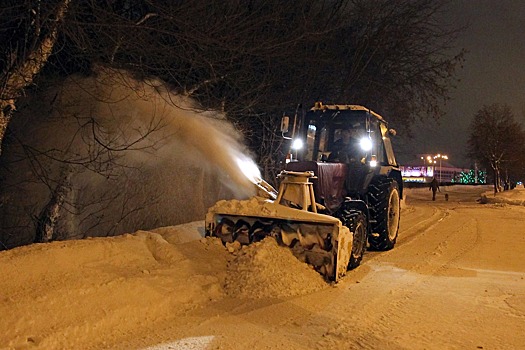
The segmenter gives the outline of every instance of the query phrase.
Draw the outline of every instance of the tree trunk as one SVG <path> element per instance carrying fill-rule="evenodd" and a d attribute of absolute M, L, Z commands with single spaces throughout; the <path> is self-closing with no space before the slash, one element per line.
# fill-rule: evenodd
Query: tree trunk
<path fill-rule="evenodd" d="M 10 118 L 11 113 L 10 110 L 9 106 L 1 100 L 0 105 L 0 153 L 1 155 L 2 147 L 2 141 L 4 137 Z"/>
<path fill-rule="evenodd" d="M 493 167 L 493 171 L 494 177 L 493 175 L 494 181 L 494 192 L 495 194 L 499 192 L 500 192 L 500 173 L 499 168 L 495 167 L 494 169 Z"/>
<path fill-rule="evenodd" d="M 58 221 L 66 198 L 71 190 L 71 184 L 70 182 L 71 172 L 67 169 L 62 176 L 62 179 L 53 192 L 49 201 L 41 212 L 38 218 L 35 238 L 34 243 L 45 243 L 54 240 L 58 235 L 57 228 L 59 221 Z"/>
<path fill-rule="evenodd" d="M 44 22 L 49 24 L 48 28 L 34 28 L 35 36 L 42 32 L 48 33 L 38 40 L 34 48 L 25 55 L 26 46 L 19 50 L 10 52 L 6 60 L 6 67 L 0 76 L 0 155 L 2 150 L 1 145 L 12 113 L 16 108 L 16 101 L 22 94 L 24 89 L 33 83 L 34 78 L 40 71 L 48 59 L 52 52 L 58 36 L 58 29 L 65 16 L 70 0 L 63 0 L 57 5 L 54 20 Z"/>

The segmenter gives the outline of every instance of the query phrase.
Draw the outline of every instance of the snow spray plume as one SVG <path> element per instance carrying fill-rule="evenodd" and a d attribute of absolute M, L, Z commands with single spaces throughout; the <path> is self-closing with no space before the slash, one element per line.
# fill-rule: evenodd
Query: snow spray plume
<path fill-rule="evenodd" d="M 111 235 L 204 219 L 207 209 L 221 199 L 246 198 L 255 194 L 257 181 L 261 181 L 259 171 L 243 144 L 241 136 L 220 113 L 200 110 L 190 98 L 174 95 L 158 80 L 137 81 L 125 72 L 99 68 L 95 77 L 70 77 L 60 84 L 27 100 L 27 105 L 11 125 L 11 129 L 21 143 L 10 144 L 3 155 L 6 164 L 13 164 L 9 171 L 9 176 L 4 176 L 0 166 L 0 177 L 7 179 L 1 185 L 7 198 L 18 198 L 10 206 L 0 206 L 0 227 L 19 227 L 16 232 L 6 232 L 7 237 L 21 237 L 14 245 L 29 243 L 34 237 L 33 217 L 38 217 L 41 209 L 49 205 L 50 195 L 55 189 L 65 185 L 61 179 L 67 175 L 69 181 L 54 232 L 61 232 L 57 239 Z M 27 159 L 22 144 L 33 150 L 35 160 Z"/>
<path fill-rule="evenodd" d="M 137 81 L 121 71 L 100 70 L 97 79 L 97 88 L 103 91 L 97 91 L 105 101 L 108 96 L 112 97 L 110 103 L 99 104 L 100 124 L 109 124 L 107 128 L 116 130 L 127 143 L 140 139 L 145 135 L 145 131 L 155 125 L 156 130 L 135 145 L 134 149 L 142 149 L 142 152 L 129 152 L 126 157 L 134 157 L 146 166 L 154 166 L 174 158 L 179 162 L 186 162 L 186 166 L 201 168 L 216 174 L 224 185 L 228 187 L 237 198 L 244 198 L 253 195 L 255 191 L 253 184 L 260 180 L 260 172 L 242 142 L 241 136 L 219 112 L 200 110 L 192 99 L 171 93 L 162 82 L 157 80 Z M 143 157 L 147 153 L 147 161 Z"/>

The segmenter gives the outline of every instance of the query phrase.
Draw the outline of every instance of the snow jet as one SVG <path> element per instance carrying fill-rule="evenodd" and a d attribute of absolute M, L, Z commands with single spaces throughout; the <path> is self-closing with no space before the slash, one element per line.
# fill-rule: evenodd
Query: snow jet
<path fill-rule="evenodd" d="M 245 167 L 258 170 L 240 135 L 220 112 L 202 110 L 196 102 L 187 97 L 173 94 L 162 81 L 152 79 L 140 81 L 121 71 L 99 68 L 94 76 L 86 77 L 73 76 L 26 99 L 25 104 L 11 125 L 11 131 L 18 142 L 8 142 L 0 161 L 6 166 L 0 175 L 5 179 L 0 190 L 0 218 L 2 227 L 17 227 L 9 232 L 3 232 L 0 240 L 5 247 L 31 243 L 35 234 L 35 222 L 60 185 L 65 198 L 55 225 L 55 239 L 79 238 L 89 236 L 106 236 L 204 219 L 206 209 L 220 199 L 247 198 L 255 193 L 255 187 L 244 173 Z"/>
<path fill-rule="evenodd" d="M 80 108 L 84 111 L 89 110 L 93 116 L 93 105 L 97 106 L 96 110 L 98 121 L 111 131 L 112 142 L 115 143 L 115 136 L 126 147 L 137 140 L 142 140 L 130 148 L 140 152 L 127 152 L 126 156 L 148 166 L 156 166 L 173 158 L 193 166 L 210 170 L 219 175 L 224 185 L 230 188 L 236 197 L 244 198 L 255 193 L 252 183 L 244 173 L 244 168 L 255 165 L 242 141 L 242 137 L 226 120 L 221 112 L 203 110 L 189 97 L 173 94 L 162 81 L 153 79 L 142 81 L 135 80 L 124 72 L 101 69 L 96 78 L 89 78 L 74 83 L 97 100 L 86 101 L 83 92 L 67 87 L 71 92 L 64 91 L 64 97 L 71 101 L 76 98 L 71 94 L 76 92 L 76 97 L 81 97 L 85 102 L 77 100 L 76 106 L 89 102 L 90 104 Z"/>

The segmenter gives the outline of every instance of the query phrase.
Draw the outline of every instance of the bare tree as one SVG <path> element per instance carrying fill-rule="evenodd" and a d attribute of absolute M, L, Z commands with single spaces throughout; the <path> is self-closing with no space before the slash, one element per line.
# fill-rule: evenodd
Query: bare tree
<path fill-rule="evenodd" d="M 299 104 L 307 108 L 316 101 L 364 104 L 385 115 L 397 126 L 409 125 L 413 119 L 439 116 L 441 102 L 445 100 L 463 53 L 451 51 L 456 30 L 445 30 L 438 24 L 439 12 L 447 1 L 419 0 L 388 1 L 384 0 L 262 0 L 192 1 L 154 0 L 93 0 L 74 2 L 67 0 L 53 2 L 25 1 L 19 4 L 13 0 L 1 8 L 0 19 L 9 19 L 0 23 L 0 36 L 7 49 L 2 68 L 2 91 L 4 131 L 13 105 L 8 101 L 15 101 L 45 64 L 45 68 L 39 76 L 40 87 L 59 82 L 56 77 L 67 77 L 73 74 L 96 75 L 98 66 L 124 69 L 140 80 L 158 76 L 169 85 L 171 94 L 164 97 L 175 101 L 173 93 L 192 97 L 200 102 L 200 108 L 223 111 L 236 128 L 244 134 L 270 182 L 281 166 L 279 154 L 285 154 L 286 150 L 278 131 L 279 120 L 285 110 L 291 109 L 293 113 Z M 24 145 L 25 156 L 34 160 L 32 168 L 48 188 L 48 195 L 61 192 L 61 176 L 50 172 L 39 160 L 45 159 L 106 176 L 121 175 L 119 158 L 126 150 L 141 148 L 160 125 L 153 124 L 131 139 L 114 138 L 96 118 L 84 113 L 83 117 L 70 116 L 77 124 L 77 130 L 62 147 L 38 148 Z M 32 62 L 31 79 L 10 62 L 25 62 L 31 52 L 40 53 Z M 87 146 L 87 152 L 73 155 L 65 152 L 80 140 Z M 88 198 L 86 209 L 96 200 Z M 103 201 L 115 199 L 112 192 Z M 64 207 L 68 202 L 54 201 Z M 14 61 L 10 52 L 18 53 Z M 24 79 L 8 80 L 22 75 Z M 100 223 L 106 220 L 100 212 Z M 13 141 L 18 136 L 13 128 Z M 20 87 L 6 89 L 7 85 Z M 17 85 L 12 81 L 24 81 Z"/>
<path fill-rule="evenodd" d="M 463 28 L 447 27 L 443 22 L 442 16 L 447 7 L 447 1 L 423 0 L 398 1 L 378 0 L 350 0 L 345 11 L 341 12 L 336 26 L 327 38 L 328 42 L 315 50 L 326 67 L 325 75 L 327 80 L 318 93 L 321 97 L 334 101 L 348 101 L 365 105 L 382 114 L 389 116 L 389 120 L 408 132 L 415 119 L 438 118 L 443 114 L 442 107 L 455 80 L 455 72 L 463 62 L 464 50 L 454 49 L 454 41 Z"/>
<path fill-rule="evenodd" d="M 71 4 L 60 36 L 57 35 L 58 24 L 62 21 L 69 1 L 64 0 L 50 11 L 52 21 L 37 21 L 42 25 L 35 27 L 29 15 L 25 22 L 30 23 L 26 41 L 37 43 L 25 51 L 41 54 L 31 67 L 41 69 L 56 43 L 60 49 L 50 60 L 52 67 L 48 70 L 66 74 L 76 72 L 91 73 L 93 64 L 101 64 L 129 70 L 140 76 L 157 76 L 171 84 L 176 92 L 194 97 L 207 107 L 226 111 L 231 120 L 249 132 L 260 128 L 259 122 L 252 125 L 253 117 L 265 114 L 273 117 L 264 122 L 274 123 L 276 112 L 301 103 L 307 106 L 317 100 L 362 103 L 388 116 L 401 126 L 409 126 L 410 122 L 425 115 L 438 117 L 457 68 L 462 61 L 463 53 L 451 51 L 457 29 L 446 29 L 438 22 L 447 0 L 408 0 L 392 2 L 387 0 L 294 0 L 290 1 L 266 0 L 210 2 L 205 0 L 188 2 L 161 0 L 82 1 Z M 16 88 L 4 89 L 5 112 L 10 111 L 9 97 L 22 85 L 10 83 Z M 34 10 L 26 2 L 15 7 L 20 13 L 30 13 Z M 23 72 L 7 64 L 8 72 Z M 3 37 L 9 44 L 19 37 Z M 43 5 L 36 1 L 38 15 Z M 41 38 L 37 34 L 41 32 L 48 35 Z"/>
<path fill-rule="evenodd" d="M 0 77 L 0 152 L 3 138 L 12 114 L 16 109 L 16 101 L 23 93 L 24 89 L 32 84 L 35 77 L 41 70 L 52 53 L 57 40 L 59 27 L 63 21 L 71 0 L 61 0 L 52 4 L 42 1 L 28 1 L 21 4 L 17 1 L 7 1 L 2 3 L 0 18 L 9 21 L 3 23 L 0 34 L 4 47 Z"/>
<path fill-rule="evenodd" d="M 522 154 L 525 138 L 525 134 L 521 125 L 516 120 L 509 106 L 495 103 L 497 104 L 485 105 L 477 112 L 472 121 L 470 127 L 471 133 L 468 140 L 468 153 L 470 157 L 477 160 L 486 167 L 492 170 L 493 175 L 494 193 L 501 192 L 502 170 L 517 167 L 523 159 Z"/>
<path fill-rule="evenodd" d="M 204 107 L 223 110 L 236 125 L 250 136 L 267 127 L 274 129 L 282 110 L 302 103 L 306 107 L 317 101 L 362 103 L 388 116 L 391 121 L 408 128 L 413 120 L 428 115 L 435 117 L 440 116 L 442 101 L 446 99 L 455 71 L 462 59 L 462 52 L 451 51 L 457 29 L 444 29 L 439 22 L 440 13 L 446 5 L 446 0 L 410 0 L 393 2 L 386 0 L 292 0 L 284 3 L 278 0 L 227 1 L 211 3 L 205 0 L 187 2 L 163 0 L 130 0 L 108 1 L 89 0 L 71 4 L 58 44 L 60 49 L 51 59 L 49 70 L 65 74 L 76 72 L 91 74 L 93 65 L 100 64 L 128 70 L 139 76 L 157 76 L 171 84 L 175 92 L 192 96 L 200 101 Z M 251 147 L 255 150 L 273 148 L 261 147 L 262 138 L 258 135 Z"/>
<path fill-rule="evenodd" d="M 53 88 L 36 94 L 29 110 L 29 118 L 25 124 L 21 119 L 13 121 L 10 142 L 5 146 L 9 153 L 3 156 L 3 167 L 1 174 L 14 174 L 14 179 L 4 178 L 1 194 L 18 192 L 22 197 L 10 206 L 26 207 L 27 217 L 32 219 L 36 232 L 34 242 L 42 242 L 84 234 L 78 230 L 79 225 L 67 224 L 68 220 L 83 220 L 90 229 L 99 226 L 99 234 L 112 235 L 120 231 L 125 218 L 145 205 L 128 204 L 133 196 L 137 196 L 133 188 L 123 191 L 107 183 L 120 184 L 124 178 L 134 178 L 137 182 L 140 177 L 140 162 L 131 162 L 128 154 L 154 153 L 163 141 L 161 134 L 166 122 L 161 112 L 155 112 L 153 99 L 166 103 L 159 96 L 153 96 L 154 88 L 146 93 L 136 85 L 136 91 L 127 85 L 133 85 L 131 78 L 108 70 L 99 73 L 102 77 L 85 78 L 81 85 L 74 76 Z M 141 111 L 146 115 L 131 120 L 130 115 L 148 98 L 152 110 Z M 88 183 L 94 183 L 109 188 L 93 197 L 93 186 Z M 13 220 L 8 217 L 0 220 L 4 228 L 13 227 Z M 152 190 L 147 205 L 154 205 L 156 195 Z M 34 202 L 44 206 L 41 210 L 31 208 Z M 30 204 L 23 194 L 31 191 Z M 21 111 L 21 117 L 28 118 L 28 111 Z M 115 203 L 123 203 L 121 208 L 115 210 Z M 27 219 L 25 232 L 31 224 Z M 108 211 L 113 204 L 114 214 Z"/>
<path fill-rule="evenodd" d="M 268 117 L 260 123 L 258 118 L 245 119 L 252 127 L 253 132 L 257 137 L 250 137 L 250 140 L 257 140 L 253 147 L 260 150 L 275 149 L 275 145 L 260 147 L 261 142 L 275 142 L 276 140 L 262 134 L 272 125 L 276 130 L 284 106 L 294 108 L 299 102 L 307 109 L 317 100 L 328 102 L 362 104 L 386 116 L 396 128 L 410 134 L 412 124 L 416 119 L 439 118 L 443 113 L 442 108 L 454 83 L 456 71 L 463 62 L 464 50 L 454 49 L 454 41 L 463 28 L 448 28 L 441 23 L 443 13 L 446 9 L 447 1 L 418 0 L 414 1 L 356 0 L 344 2 L 330 21 L 311 21 L 316 23 L 317 35 L 310 35 L 304 46 L 305 50 L 292 48 L 288 58 L 279 62 L 272 70 L 289 79 L 280 90 L 278 83 L 267 95 L 268 102 L 253 106 L 252 116 L 257 116 L 257 108 L 262 108 Z M 272 100 L 282 103 L 281 109 L 271 104 Z M 270 158 L 261 154 L 261 160 Z M 296 70 L 301 66 L 302 72 Z M 265 167 L 271 165 L 263 162 Z"/>
<path fill-rule="evenodd" d="M 39 215 L 36 219 L 36 233 L 34 242 L 45 243 L 56 239 L 59 234 L 56 227 L 60 217 L 60 213 L 71 189 L 71 185 L 70 181 L 71 171 L 63 171 L 61 179 L 54 189 L 48 202 L 44 207 Z"/>
<path fill-rule="evenodd" d="M 0 243 L 7 247 L 38 241 L 112 235 L 196 220 L 204 216 L 206 208 L 218 200 L 218 193 L 228 196 L 217 174 L 229 178 L 235 168 L 235 161 L 224 159 L 229 155 L 243 154 L 244 148 L 236 146 L 233 130 L 220 119 L 206 118 L 191 111 L 192 106 L 186 102 L 187 109 L 176 108 L 168 99 L 173 97 L 160 86 L 161 82 L 138 82 L 123 74 L 114 76 L 111 70 L 94 77 L 71 77 L 61 85 L 35 95 L 30 106 L 20 111 L 20 117 L 12 121 L 10 141 L 7 145 L 0 174 L 3 181 L 0 190 Z M 211 162 L 216 157 L 222 161 Z"/>

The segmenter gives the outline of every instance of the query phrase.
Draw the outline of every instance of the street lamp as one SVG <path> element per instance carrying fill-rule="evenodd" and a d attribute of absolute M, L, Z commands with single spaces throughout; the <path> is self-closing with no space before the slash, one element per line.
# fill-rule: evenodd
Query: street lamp
<path fill-rule="evenodd" d="M 432 165 L 436 162 L 432 159 L 432 156 L 428 155 L 427 154 L 426 158 L 421 157 L 422 160 L 423 158 L 425 165 L 428 162 L 429 165 L 432 166 L 432 170 L 433 174 L 435 172 L 434 167 L 434 165 Z"/>
<path fill-rule="evenodd" d="M 438 154 L 434 156 L 434 159 L 439 159 L 439 183 L 441 183 L 442 179 L 442 161 L 443 159 L 448 160 L 448 156 L 446 155 Z"/>

